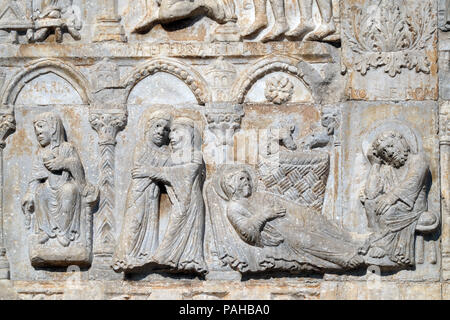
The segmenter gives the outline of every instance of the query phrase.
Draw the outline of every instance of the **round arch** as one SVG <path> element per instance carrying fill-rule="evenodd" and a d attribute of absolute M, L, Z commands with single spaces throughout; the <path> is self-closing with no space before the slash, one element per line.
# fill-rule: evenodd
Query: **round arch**
<path fill-rule="evenodd" d="M 126 79 L 123 86 L 126 90 L 125 95 L 125 103 L 126 103 L 133 89 L 139 82 L 148 77 L 159 72 L 162 72 L 170 74 L 176 77 L 186 84 L 192 92 L 200 105 L 204 105 L 211 101 L 212 96 L 207 84 L 203 77 L 193 68 L 177 60 L 168 58 L 157 58 L 149 60 L 135 68 L 131 74 Z"/>
<path fill-rule="evenodd" d="M 14 105 L 21 91 L 27 83 L 40 76 L 45 74 L 52 73 L 60 77 L 66 81 L 76 90 L 84 104 L 89 104 L 93 101 L 90 88 L 89 83 L 82 73 L 81 73 L 72 65 L 58 59 L 41 59 L 25 65 L 25 69 L 14 76 L 8 84 L 2 95 L 2 104 L 9 106 Z"/>
<path fill-rule="evenodd" d="M 232 94 L 233 100 L 239 104 L 243 104 L 248 93 L 255 83 L 267 75 L 276 72 L 283 72 L 294 76 L 304 83 L 307 89 L 310 91 L 315 102 L 319 102 L 320 96 L 316 90 L 322 80 L 319 73 L 307 63 L 301 60 L 285 56 L 273 56 L 268 58 L 264 58 L 256 62 L 248 68 L 234 84 L 232 90 Z"/>

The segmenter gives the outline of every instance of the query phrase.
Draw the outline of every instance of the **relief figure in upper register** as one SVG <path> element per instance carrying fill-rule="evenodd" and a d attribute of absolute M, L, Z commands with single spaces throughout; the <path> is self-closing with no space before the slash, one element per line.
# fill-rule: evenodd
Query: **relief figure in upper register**
<path fill-rule="evenodd" d="M 208 202 L 219 206 L 219 210 L 212 210 L 210 205 L 210 212 L 216 244 L 216 249 L 219 259 L 242 272 L 252 271 L 275 270 L 313 270 L 317 271 L 349 269 L 358 267 L 364 263 L 363 257 L 358 254 L 358 246 L 352 239 L 350 235 L 327 220 L 320 213 L 276 195 L 264 192 L 255 191 L 252 175 L 248 169 L 241 166 L 233 166 L 222 169 L 212 182 L 214 191 L 207 190 Z"/>
<path fill-rule="evenodd" d="M 22 201 L 22 209 L 25 215 L 27 228 L 33 227 L 33 245 L 43 245 L 51 241 L 54 246 L 56 240 L 60 247 L 68 247 L 80 238 L 82 229 L 87 230 L 80 225 L 86 220 L 83 216 L 87 215 L 97 200 L 98 190 L 86 182 L 85 173 L 80 157 L 74 145 L 67 141 L 64 127 L 60 117 L 52 112 L 46 112 L 37 116 L 34 121 L 34 129 L 39 145 L 39 149 L 33 167 L 28 189 Z"/>
<path fill-rule="evenodd" d="M 40 41 L 44 41 L 53 29 L 55 32 L 57 42 L 61 42 L 63 29 L 67 29 L 70 35 L 76 40 L 80 40 L 81 36 L 79 31 L 82 27 L 82 23 L 79 14 L 75 9 L 73 5 L 73 0 L 42 0 L 42 12 L 38 11 L 34 13 L 33 19 L 35 22 L 35 29 L 29 29 L 27 33 L 28 40 L 31 42 Z"/>
<path fill-rule="evenodd" d="M 148 176 L 143 177 L 139 176 L 134 176 L 129 187 L 124 219 L 118 247 L 115 252 L 113 269 L 117 271 L 134 269 L 132 268 L 142 265 L 143 261 L 150 258 L 155 252 L 159 244 L 159 217 L 161 189 L 161 184 Z M 144 117 L 143 124 L 146 127 L 139 126 L 144 132 L 143 141 L 136 146 L 134 154 L 134 158 L 133 169 L 139 170 L 148 166 L 163 167 L 169 164 L 170 159 L 169 140 L 169 135 L 172 118 L 169 112 L 161 110 L 152 113 L 149 117 Z"/>
<path fill-rule="evenodd" d="M 228 4 L 228 0 L 146 0 L 145 17 L 138 23 L 134 29 L 134 32 L 139 33 L 145 33 L 151 30 L 156 24 L 165 24 L 195 16 L 204 15 L 219 23 L 223 24 L 232 21 L 236 21 L 237 19 L 234 12 L 234 5 L 232 6 Z"/>
<path fill-rule="evenodd" d="M 268 26 L 269 22 L 267 8 L 267 3 L 270 2 L 275 20 L 275 24 L 269 33 L 263 37 L 262 42 L 275 40 L 284 35 L 300 40 L 320 41 L 329 35 L 335 33 L 336 29 L 333 19 L 332 1 L 331 0 L 298 0 L 300 11 L 300 23 L 293 29 L 289 31 L 289 25 L 287 21 L 285 5 L 284 0 L 253 0 L 255 12 L 255 18 L 253 24 L 248 27 L 242 34 L 243 37 L 251 37 L 256 35 Z M 313 18 L 313 2 L 316 1 L 320 16 L 320 21 L 317 25 Z"/>
<path fill-rule="evenodd" d="M 371 164 L 371 167 L 365 188 L 360 197 L 366 211 L 369 226 L 374 232 L 361 251 L 373 258 L 381 259 L 386 257 L 397 265 L 415 265 L 415 234 L 417 230 L 426 229 L 438 223 L 436 215 L 428 211 L 427 197 L 431 179 L 428 160 L 424 153 L 418 149 L 415 137 L 408 141 L 402 133 L 396 130 L 387 130 L 378 135 L 367 152 L 367 157 Z"/>
<path fill-rule="evenodd" d="M 167 166 L 146 165 L 132 170 L 133 179 L 148 178 L 165 185 L 172 206 L 169 215 L 169 222 L 163 238 L 154 254 L 147 259 L 144 264 L 164 266 L 173 271 L 192 272 L 204 274 L 208 271 L 204 259 L 203 246 L 205 227 L 205 209 L 202 192 L 203 185 L 206 174 L 206 170 L 201 150 L 202 140 L 193 120 L 186 118 L 176 118 L 171 126 L 169 135 L 171 148 L 170 161 Z"/>

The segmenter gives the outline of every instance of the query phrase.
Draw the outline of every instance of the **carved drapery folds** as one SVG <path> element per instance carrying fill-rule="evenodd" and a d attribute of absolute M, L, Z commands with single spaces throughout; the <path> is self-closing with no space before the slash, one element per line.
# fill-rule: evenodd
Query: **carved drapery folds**
<path fill-rule="evenodd" d="M 368 261 L 373 261 L 378 265 L 413 266 L 417 263 L 423 263 L 423 234 L 436 231 L 440 223 L 440 213 L 428 210 L 428 193 L 431 183 L 431 174 L 428 160 L 418 143 L 418 139 L 414 132 L 406 126 L 401 124 L 397 124 L 380 131 L 374 135 L 365 150 L 365 155 L 370 163 L 371 167 L 365 186 L 361 192 L 360 200 L 365 210 L 369 227 L 373 232 L 361 250 L 367 257 Z M 433 251 L 432 256 L 437 254 Z"/>
<path fill-rule="evenodd" d="M 442 272 L 443 278 L 447 280 L 450 279 L 450 186 L 448 178 L 450 174 L 450 120 L 450 106 L 447 102 L 441 105 L 440 116 L 440 131 L 441 173 L 441 182 L 442 184 L 441 189 L 442 203 L 443 207 L 442 210 L 443 214 L 442 219 L 443 226 L 442 227 L 443 231 L 442 238 L 443 271 Z"/>
<path fill-rule="evenodd" d="M 94 224 L 94 235 L 95 239 L 94 248 L 94 264 L 100 273 L 105 270 L 110 270 L 111 260 L 116 242 L 115 230 L 117 228 L 114 215 L 115 211 L 116 192 L 115 187 L 115 159 L 116 137 L 119 132 L 124 129 L 127 123 L 127 114 L 124 108 L 115 110 L 113 109 L 103 109 L 91 110 L 89 118 L 91 126 L 97 133 L 99 138 L 100 156 L 99 168 L 100 172 L 98 183 L 100 191 L 100 201 Z"/>
<path fill-rule="evenodd" d="M 0 201 L 1 199 L 0 208 L 0 279 L 9 279 L 9 264 L 7 256 L 7 252 L 5 247 L 4 230 L 4 192 L 3 175 L 4 171 L 3 156 L 3 151 L 6 145 L 6 138 L 16 130 L 16 126 L 14 114 L 11 110 L 0 111 L 0 189 Z"/>
<path fill-rule="evenodd" d="M 91 264 L 92 235 L 92 214 L 98 199 L 98 189 L 87 182 L 83 165 L 76 147 L 66 139 L 65 129 L 59 116 L 51 112 L 47 112 L 39 115 L 35 118 L 33 124 L 39 146 L 39 150 L 33 161 L 33 167 L 26 192 L 22 199 L 22 210 L 25 217 L 26 228 L 30 230 L 29 241 L 29 251 L 31 263 L 34 267 L 68 266 L 73 265 L 87 266 Z"/>

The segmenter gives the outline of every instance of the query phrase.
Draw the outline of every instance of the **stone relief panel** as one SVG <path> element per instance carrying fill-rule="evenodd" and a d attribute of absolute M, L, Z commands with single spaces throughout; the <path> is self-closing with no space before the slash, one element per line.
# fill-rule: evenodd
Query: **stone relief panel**
<path fill-rule="evenodd" d="M 26 288 L 26 281 L 71 280 L 71 267 L 78 266 L 77 280 L 142 280 L 142 287 L 133 284 L 126 294 L 121 287 L 110 288 L 109 296 L 118 298 L 174 296 L 187 299 L 245 297 L 245 290 L 236 295 L 231 288 L 169 289 L 163 289 L 166 280 L 177 285 L 177 279 L 235 280 L 296 274 L 297 280 L 313 275 L 318 287 L 310 291 L 295 287 L 265 290 L 271 298 L 319 297 L 325 289 L 367 279 L 377 269 L 388 283 L 428 281 L 436 284 L 448 275 L 446 187 L 447 103 L 438 100 L 438 76 L 440 97 L 445 99 L 448 62 L 444 1 L 435 1 L 235 0 L 205 1 L 123 0 L 3 1 L 0 7 L 0 182 L 0 279 L 23 281 L 21 295 L 28 298 L 68 297 L 82 291 L 83 285 L 67 292 L 56 286 L 53 291 Z M 149 291 L 146 283 L 156 280 L 164 284 Z M 438 35 L 440 64 L 437 69 Z"/>
<path fill-rule="evenodd" d="M 439 187 L 439 170 L 437 154 L 438 143 L 435 134 L 437 127 L 437 105 L 433 103 L 404 103 L 395 105 L 378 103 L 349 103 L 344 106 L 342 130 L 343 134 L 342 149 L 344 164 L 342 168 L 343 178 L 340 182 L 342 195 L 342 225 L 351 231 L 370 236 L 361 251 L 368 255 L 366 259 L 369 263 L 381 266 L 397 268 L 401 266 L 410 267 L 412 271 L 400 272 L 395 276 L 401 278 L 438 277 L 440 260 L 439 255 L 439 228 L 440 222 Z M 347 137 L 349 131 L 355 132 L 358 139 Z"/>
<path fill-rule="evenodd" d="M 362 100 L 383 100 L 388 99 L 411 100 L 433 100 L 437 99 L 436 66 L 437 60 L 436 43 L 437 39 L 436 10 L 435 1 L 380 1 L 376 3 L 368 1 L 351 1 L 342 4 L 342 10 L 345 21 L 342 28 L 343 44 L 343 68 L 349 72 L 349 77 L 347 87 L 347 94 L 351 99 Z M 373 81 L 378 81 L 384 79 L 375 86 L 369 85 Z"/>
<path fill-rule="evenodd" d="M 226 41 L 254 40 L 264 42 L 288 39 L 298 41 L 337 41 L 340 39 L 338 29 L 340 25 L 339 16 L 339 1 L 326 0 L 314 1 L 298 1 L 260 0 L 256 1 L 250 0 L 237 1 L 233 0 L 207 1 L 163 1 L 141 0 L 137 6 L 121 5 L 124 9 L 123 14 L 131 32 L 137 34 L 136 39 L 149 39 L 154 38 L 170 40 Z M 143 37 L 138 34 L 149 34 Z"/>
<path fill-rule="evenodd" d="M 0 10 L 2 18 L 1 29 L 9 32 L 13 43 L 19 43 L 19 34 L 26 34 L 25 39 L 29 42 L 41 42 L 46 40 L 50 34 L 54 34 L 54 38 L 56 42 L 63 42 L 63 33 L 66 32 L 75 40 L 80 40 L 81 36 L 80 31 L 83 24 L 81 19 L 80 1 L 66 0 L 34 0 L 11 1 L 9 0 L 4 2 L 3 6 Z"/>
<path fill-rule="evenodd" d="M 90 263 L 92 246 L 92 231 L 93 211 L 98 199 L 98 190 L 86 181 L 85 171 L 77 150 L 73 144 L 67 141 L 65 129 L 60 117 L 53 112 L 45 112 L 34 118 L 33 124 L 39 147 L 37 155 L 33 160 L 33 166 L 28 184 L 28 188 L 22 199 L 22 210 L 24 214 L 26 228 L 32 230 L 29 239 L 29 252 L 32 265 L 36 267 L 85 265 Z"/>

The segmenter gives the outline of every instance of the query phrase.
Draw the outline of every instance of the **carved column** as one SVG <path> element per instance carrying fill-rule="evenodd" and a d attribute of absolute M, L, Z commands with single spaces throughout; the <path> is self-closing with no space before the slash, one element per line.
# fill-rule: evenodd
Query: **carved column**
<path fill-rule="evenodd" d="M 121 18 L 117 12 L 117 0 L 99 0 L 97 7 L 100 11 L 97 16 L 95 25 L 93 41 L 96 42 L 107 41 L 111 41 L 126 42 L 127 40 L 124 29 L 121 23 Z"/>
<path fill-rule="evenodd" d="M 244 113 L 242 106 L 224 102 L 222 103 L 215 103 L 214 106 L 210 106 L 207 111 L 204 112 L 207 120 L 207 128 L 215 135 L 216 139 L 217 151 L 215 164 L 218 165 L 234 160 L 233 150 L 234 144 L 234 135 L 237 130 L 240 129 L 241 123 Z"/>
<path fill-rule="evenodd" d="M 9 279 L 10 274 L 9 270 L 9 263 L 7 258 L 7 254 L 4 241 L 4 227 L 3 223 L 4 215 L 4 185 L 3 183 L 4 179 L 3 174 L 4 170 L 3 163 L 3 151 L 6 145 L 5 141 L 7 137 L 15 131 L 15 120 L 13 112 L 9 111 L 0 111 L 0 189 L 0 255 L 0 279 Z"/>
<path fill-rule="evenodd" d="M 450 179 L 449 181 L 450 173 L 450 102 L 447 102 L 441 106 L 440 117 L 440 155 L 441 175 L 442 219 L 442 275 L 444 280 L 450 280 Z"/>
<path fill-rule="evenodd" d="M 116 137 L 119 132 L 124 129 L 127 123 L 127 113 L 123 109 L 109 110 L 92 110 L 90 113 L 90 122 L 93 129 L 98 133 L 101 158 L 99 168 L 99 177 L 100 201 L 98 211 L 95 216 L 94 223 L 94 259 L 91 273 L 95 274 L 95 278 L 99 277 L 103 278 L 112 272 L 111 265 L 111 260 L 113 255 L 116 242 L 115 235 L 115 220 L 114 216 L 115 210 L 115 157 Z"/>

